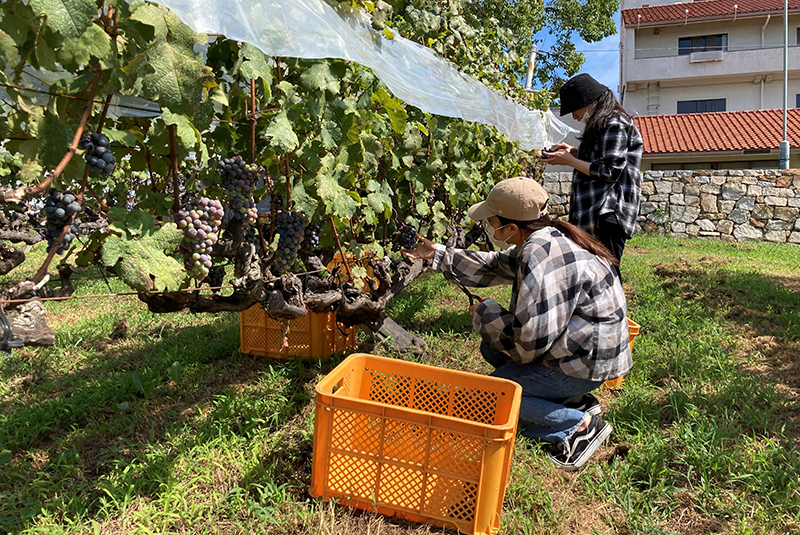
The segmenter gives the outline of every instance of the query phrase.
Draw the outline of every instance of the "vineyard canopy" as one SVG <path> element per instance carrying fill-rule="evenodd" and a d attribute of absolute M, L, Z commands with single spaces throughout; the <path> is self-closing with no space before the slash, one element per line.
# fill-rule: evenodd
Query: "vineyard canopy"
<path fill-rule="evenodd" d="M 371 68 L 398 98 L 429 113 L 492 125 L 527 151 L 548 146 L 565 138 L 570 129 L 549 111 L 531 110 L 500 95 L 480 82 L 461 72 L 451 63 L 438 56 L 430 49 L 395 34 L 391 40 L 372 29 L 369 17 L 363 12 L 343 6 L 334 8 L 323 0 L 155 0 L 177 15 L 196 32 L 222 34 L 231 39 L 252 44 L 268 55 L 311 59 L 334 58 L 352 61 Z"/>

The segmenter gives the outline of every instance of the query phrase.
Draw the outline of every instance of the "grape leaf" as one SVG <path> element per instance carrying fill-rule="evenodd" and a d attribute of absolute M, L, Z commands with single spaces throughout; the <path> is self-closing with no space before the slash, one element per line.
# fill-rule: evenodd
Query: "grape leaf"
<path fill-rule="evenodd" d="M 167 20 L 168 12 L 158 6 L 151 4 L 144 4 L 135 10 L 131 17 L 133 19 L 153 27 L 154 31 L 153 39 L 166 39 L 168 33 L 169 27 Z"/>
<path fill-rule="evenodd" d="M 327 155 L 323 160 L 323 165 L 317 176 L 318 188 L 318 192 L 325 205 L 326 213 L 331 213 L 337 217 L 346 220 L 352 218 L 360 207 L 360 199 L 357 201 L 352 197 L 350 192 L 339 184 L 338 175 L 342 173 L 340 167 L 334 167 L 335 163 L 333 155 Z"/>
<path fill-rule="evenodd" d="M 194 128 L 198 131 L 202 132 L 207 130 L 212 126 L 215 111 L 213 101 L 210 99 L 201 104 L 197 112 L 193 115 L 192 121 Z"/>
<path fill-rule="evenodd" d="M 107 135 L 112 142 L 120 144 L 126 147 L 134 147 L 137 142 L 144 142 L 144 137 L 141 131 L 136 126 L 128 130 L 104 130 L 103 133 Z"/>
<path fill-rule="evenodd" d="M 186 116 L 174 113 L 167 109 L 162 110 L 162 117 L 166 125 L 170 126 L 174 125 L 176 137 L 180 139 L 180 141 L 185 148 L 191 149 L 202 143 L 202 139 L 199 133 L 192 123 Z"/>
<path fill-rule="evenodd" d="M 0 31 L 0 72 L 6 68 L 6 58 L 17 58 L 18 54 L 16 44 L 12 37 L 7 33 L 1 30 Z"/>
<path fill-rule="evenodd" d="M 145 12 L 147 23 L 157 25 L 155 32 L 161 36 L 149 45 L 147 50 L 137 55 L 123 70 L 132 76 L 141 87 L 144 96 L 158 101 L 161 105 L 176 113 L 193 114 L 204 101 L 204 89 L 215 87 L 216 83 L 212 69 L 204 64 L 201 55 L 194 52 L 194 45 L 204 42 L 208 38 L 203 34 L 197 34 L 181 23 L 177 17 L 165 9 L 160 7 L 155 10 L 150 9 Z M 165 35 L 164 27 L 168 28 Z M 137 13 L 145 8 L 140 8 Z"/>
<path fill-rule="evenodd" d="M 339 130 L 343 133 L 340 139 L 344 140 L 344 145 L 351 145 L 359 142 L 360 129 L 358 120 L 360 116 L 356 110 L 354 103 L 346 99 L 336 98 L 331 101 L 328 111 L 333 121 L 338 124 Z"/>
<path fill-rule="evenodd" d="M 287 116 L 286 111 L 282 111 L 274 117 L 267 128 L 264 130 L 264 134 L 270 141 L 271 146 L 283 152 L 291 152 L 299 146 L 299 141 L 297 136 L 292 129 L 292 125 Z"/>
<path fill-rule="evenodd" d="M 398 134 L 403 134 L 405 130 L 407 121 L 408 115 L 400 100 L 393 97 L 386 91 L 384 87 L 380 87 L 371 97 L 372 102 L 381 106 L 385 109 L 390 119 L 393 130 Z"/>
<path fill-rule="evenodd" d="M 449 223 L 449 219 L 446 214 L 444 204 L 440 201 L 436 201 L 433 207 L 433 229 L 436 237 L 443 237 L 447 231 L 447 227 Z"/>
<path fill-rule="evenodd" d="M 265 83 L 264 86 L 268 93 L 272 81 L 272 70 L 268 63 L 269 57 L 256 47 L 248 43 L 244 43 L 239 52 L 239 58 L 234 67 L 233 74 L 238 73 L 239 76 L 246 79 L 263 79 Z M 270 94 L 264 96 L 265 100 L 270 100 Z"/>
<path fill-rule="evenodd" d="M 47 25 L 56 33 L 66 37 L 79 38 L 92 23 L 92 19 L 97 13 L 97 8 L 93 0 L 31 0 L 30 4 L 37 15 L 46 17 Z"/>
<path fill-rule="evenodd" d="M 159 230 L 155 227 L 153 217 L 148 213 L 139 210 L 135 210 L 115 220 L 112 226 L 114 230 L 124 229 L 121 236 L 110 236 L 102 246 L 102 261 L 105 266 L 112 267 L 124 282 L 136 291 L 174 291 L 179 289 L 184 278 L 184 269 L 178 261 L 164 253 L 165 250 L 174 251 L 182 240 L 182 234 L 172 222 L 166 223 Z M 124 211 L 115 209 L 109 213 L 109 217 L 119 217 Z"/>
<path fill-rule="evenodd" d="M 435 174 L 443 172 L 446 168 L 445 163 L 438 157 L 434 158 L 433 155 L 426 163 L 426 169 L 431 172 Z"/>
<path fill-rule="evenodd" d="M 378 214 L 383 213 L 387 218 L 391 216 L 392 206 L 392 199 L 393 193 L 390 185 L 386 181 L 379 183 L 374 180 L 370 180 L 367 185 L 367 189 L 371 192 L 367 196 L 367 201 L 374 211 Z"/>
<path fill-rule="evenodd" d="M 322 123 L 320 133 L 323 145 L 327 150 L 337 145 L 342 140 L 342 132 L 340 126 L 334 122 L 329 120 L 327 120 Z"/>
<path fill-rule="evenodd" d="M 360 137 L 362 149 L 363 166 L 364 170 L 370 170 L 373 168 L 378 166 L 379 159 L 383 154 L 383 148 L 378 138 L 373 134 L 361 131 Z"/>
<path fill-rule="evenodd" d="M 57 59 L 62 66 L 69 70 L 77 70 L 81 65 L 85 65 L 89 63 L 92 57 L 103 59 L 107 57 L 111 52 L 111 43 L 109 35 L 96 24 L 91 24 L 83 34 L 77 38 L 66 38 L 63 46 L 58 49 L 57 54 Z"/>
<path fill-rule="evenodd" d="M 340 79 L 343 74 L 343 69 L 336 69 L 337 73 L 332 72 L 332 64 L 324 60 L 316 62 L 303 72 L 300 77 L 300 83 L 302 87 L 308 90 L 318 90 L 327 91 L 333 94 L 337 94 L 340 90 Z"/>
<path fill-rule="evenodd" d="M 294 204 L 295 209 L 304 213 L 310 216 L 316 211 L 318 205 L 318 201 L 307 193 L 305 184 L 301 181 L 297 181 L 293 184 L 291 193 L 292 195 L 291 199 Z M 315 188 L 317 186 L 312 183 L 311 186 Z"/>
<path fill-rule="evenodd" d="M 57 116 L 47 113 L 44 118 L 39 127 L 39 131 L 45 133 L 39 146 L 39 161 L 47 168 L 55 168 L 67 152 L 74 136 L 74 131 L 70 126 L 61 122 Z M 77 167 L 70 166 L 70 171 L 74 172 Z"/>
<path fill-rule="evenodd" d="M 278 100 L 282 107 L 287 108 L 292 106 L 296 101 L 296 91 L 294 86 L 285 80 L 278 83 L 275 87 L 279 91 Z"/>
<path fill-rule="evenodd" d="M 44 170 L 43 169 L 40 164 L 32 160 L 26 161 L 17 174 L 17 178 L 21 180 L 24 183 L 34 185 L 40 181 Z"/>
<path fill-rule="evenodd" d="M 141 64 L 148 66 L 146 73 L 142 72 L 142 86 L 145 96 L 155 99 L 163 106 L 177 112 L 186 111 L 195 112 L 203 102 L 203 89 L 215 86 L 213 71 L 178 47 L 167 42 L 162 42 L 149 49 L 145 54 Z"/>

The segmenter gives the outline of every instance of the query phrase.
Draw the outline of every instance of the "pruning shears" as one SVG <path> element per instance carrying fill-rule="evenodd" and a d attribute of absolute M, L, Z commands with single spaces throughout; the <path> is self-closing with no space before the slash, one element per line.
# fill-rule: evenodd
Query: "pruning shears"
<path fill-rule="evenodd" d="M 474 305 L 477 300 L 478 304 L 484 300 L 482 298 L 470 292 L 465 285 L 461 282 L 459 278 L 455 273 L 451 264 L 450 269 L 450 275 L 452 279 L 465 294 L 469 299 L 470 307 Z"/>
<path fill-rule="evenodd" d="M 483 299 L 476 295 L 471 293 L 461 282 L 456 282 L 459 287 L 466 295 L 469 299 L 470 307 L 474 305 L 476 301 L 479 303 L 483 301 Z"/>

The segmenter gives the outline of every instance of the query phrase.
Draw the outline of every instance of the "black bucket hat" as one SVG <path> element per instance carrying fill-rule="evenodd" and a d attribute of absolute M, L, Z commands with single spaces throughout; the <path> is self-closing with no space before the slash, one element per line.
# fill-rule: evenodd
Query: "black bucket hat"
<path fill-rule="evenodd" d="M 583 108 L 595 101 L 606 92 L 609 88 L 598 82 L 588 74 L 584 73 L 575 76 L 568 80 L 560 89 L 560 99 L 561 103 L 560 112 L 560 117 Z"/>

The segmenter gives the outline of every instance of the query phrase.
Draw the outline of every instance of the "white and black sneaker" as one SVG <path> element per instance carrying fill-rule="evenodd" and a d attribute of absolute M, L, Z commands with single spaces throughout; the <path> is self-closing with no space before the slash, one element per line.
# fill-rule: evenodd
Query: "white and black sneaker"
<path fill-rule="evenodd" d="M 575 398 L 563 403 L 565 407 L 587 413 L 594 416 L 601 414 L 602 408 L 598 399 L 593 395 L 588 393 L 576 398 Z"/>
<path fill-rule="evenodd" d="M 592 455 L 611 433 L 613 428 L 599 417 L 593 415 L 588 425 L 584 430 L 574 433 L 573 436 L 559 446 L 557 451 L 549 454 L 551 461 L 564 471 L 574 471 L 580 468 Z"/>

